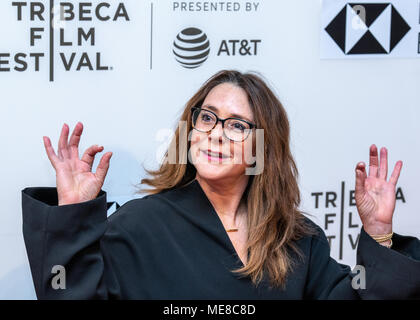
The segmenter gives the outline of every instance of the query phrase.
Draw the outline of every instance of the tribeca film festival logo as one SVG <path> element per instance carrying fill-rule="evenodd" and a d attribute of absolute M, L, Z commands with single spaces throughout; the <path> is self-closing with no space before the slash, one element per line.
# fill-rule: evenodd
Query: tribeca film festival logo
<path fill-rule="evenodd" d="M 175 58 L 183 67 L 191 69 L 201 66 L 207 59 L 210 53 L 210 42 L 206 34 L 200 29 L 193 27 L 189 27 L 182 30 L 176 37 L 173 43 L 173 51 Z M 258 45 L 261 43 L 262 39 L 231 39 L 227 40 L 222 40 L 218 46 L 217 52 L 217 56 L 227 55 L 228 56 L 257 56 L 258 52 Z"/>
<path fill-rule="evenodd" d="M 124 3 L 104 2 L 93 4 L 89 2 L 60 2 L 55 5 L 54 0 L 50 0 L 47 6 L 45 2 L 27 2 L 13 1 L 10 5 L 15 8 L 17 22 L 26 20 L 36 23 L 44 23 L 44 27 L 29 27 L 29 52 L 0 52 L 0 72 L 18 72 L 33 71 L 37 72 L 45 68 L 49 68 L 49 80 L 54 82 L 54 72 L 57 67 L 55 63 L 55 54 L 59 54 L 61 65 L 66 72 L 86 70 L 91 71 L 102 71 L 113 70 L 111 66 L 103 65 L 101 60 L 102 56 L 101 52 L 90 53 L 82 46 L 87 45 L 94 48 L 96 44 L 96 27 L 86 27 L 69 28 L 69 23 L 90 21 L 95 22 L 105 22 L 130 21 L 126 8 Z M 40 48 L 36 45 L 45 37 L 49 39 L 49 48 Z M 74 50 L 70 53 L 60 52 L 60 48 L 64 49 L 69 48 Z M 70 41 L 71 38 L 77 38 L 77 42 Z M 49 56 L 49 62 L 46 61 L 46 56 Z M 58 37 L 56 42 L 54 36 Z"/>
<path fill-rule="evenodd" d="M 344 7 L 334 18 L 328 25 L 325 30 L 342 51 L 345 55 L 362 54 L 390 54 L 411 29 L 410 25 L 406 21 L 397 10 L 393 4 L 389 3 L 348 3 Z M 420 53 L 420 33 L 419 35 L 418 53 Z"/>
<path fill-rule="evenodd" d="M 321 211 L 321 217 L 323 214 L 323 228 L 326 234 L 330 247 L 334 247 L 338 245 L 339 249 L 339 259 L 343 260 L 343 253 L 344 241 L 348 241 L 352 249 L 355 250 L 358 244 L 360 233 L 358 233 L 356 237 L 353 237 L 351 231 L 362 228 L 357 222 L 358 216 L 354 190 L 346 190 L 346 184 L 343 180 L 341 183 L 341 192 L 331 191 L 320 191 L 311 193 L 315 210 Z M 406 203 L 406 201 L 402 188 L 398 187 L 396 191 L 396 201 L 398 202 Z M 331 231 L 332 227 L 339 225 L 339 230 L 338 234 Z"/>

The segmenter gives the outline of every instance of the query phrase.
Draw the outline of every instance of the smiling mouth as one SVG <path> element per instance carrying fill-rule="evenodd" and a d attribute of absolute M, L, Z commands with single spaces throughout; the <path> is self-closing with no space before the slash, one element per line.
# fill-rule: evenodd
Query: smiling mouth
<path fill-rule="evenodd" d="M 220 152 L 213 152 L 209 150 L 201 150 L 205 156 L 207 156 L 208 159 L 213 160 L 211 159 L 222 161 L 220 160 L 228 159 L 229 157 L 225 155 Z"/>

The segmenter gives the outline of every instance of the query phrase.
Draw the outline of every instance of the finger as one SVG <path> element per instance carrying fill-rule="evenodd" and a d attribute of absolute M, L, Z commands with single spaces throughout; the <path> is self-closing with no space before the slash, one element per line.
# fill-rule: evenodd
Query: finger
<path fill-rule="evenodd" d="M 112 155 L 112 152 L 106 152 L 102 157 L 98 165 L 97 169 L 95 173 L 96 177 L 103 183 L 104 181 L 109 168 L 110 159 Z"/>
<path fill-rule="evenodd" d="M 386 180 L 387 179 L 388 165 L 388 160 L 387 149 L 383 147 L 380 151 L 380 164 L 379 173 L 379 177 Z"/>
<path fill-rule="evenodd" d="M 44 145 L 45 149 L 48 157 L 53 167 L 56 168 L 55 164 L 59 160 L 51 144 L 50 138 L 45 136 L 43 137 Z"/>
<path fill-rule="evenodd" d="M 401 162 L 403 161 L 397 161 L 396 165 L 395 166 L 389 181 L 391 183 L 395 186 L 397 183 L 399 178 L 403 163 Z"/>
<path fill-rule="evenodd" d="M 370 149 L 369 166 L 369 177 L 378 177 L 378 151 L 376 145 L 371 145 Z"/>
<path fill-rule="evenodd" d="M 78 150 L 79 144 L 83 130 L 83 124 L 80 122 L 78 122 L 75 127 L 70 138 L 69 142 L 69 146 L 72 157 L 73 156 L 78 158 Z"/>
<path fill-rule="evenodd" d="M 90 147 L 84 152 L 84 153 L 81 159 L 81 161 L 83 161 L 89 165 L 90 169 L 92 168 L 95 156 L 97 153 L 102 151 L 103 150 L 103 146 L 94 145 Z"/>
<path fill-rule="evenodd" d="M 59 140 L 58 147 L 58 156 L 62 158 L 62 159 L 67 158 L 68 158 L 69 154 L 68 153 L 68 138 L 69 128 L 67 124 L 64 124 L 62 128 Z"/>
<path fill-rule="evenodd" d="M 356 167 L 356 174 L 355 193 L 356 199 L 360 198 L 357 196 L 362 195 L 363 195 L 365 191 L 365 181 L 367 177 L 365 165 L 365 163 L 361 162 L 359 162 Z"/>

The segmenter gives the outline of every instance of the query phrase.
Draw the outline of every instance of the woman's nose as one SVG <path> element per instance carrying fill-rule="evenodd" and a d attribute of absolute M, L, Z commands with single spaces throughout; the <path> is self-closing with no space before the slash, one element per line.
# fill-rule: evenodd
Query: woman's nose
<path fill-rule="evenodd" d="M 215 127 L 214 127 L 210 133 L 210 138 L 215 139 L 221 139 L 223 136 L 223 129 L 222 124 L 219 120 L 218 122 Z"/>

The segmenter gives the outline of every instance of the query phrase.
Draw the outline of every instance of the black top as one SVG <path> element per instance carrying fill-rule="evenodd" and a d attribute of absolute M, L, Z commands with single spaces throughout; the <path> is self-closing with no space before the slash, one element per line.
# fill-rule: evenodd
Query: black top
<path fill-rule="evenodd" d="M 27 188 L 22 191 L 23 223 L 23 233 L 36 292 L 38 299 L 252 299 L 391 299 L 420 298 L 420 242 L 417 238 L 394 233 L 392 250 L 380 245 L 366 233 L 362 226 L 357 252 L 357 264 L 366 267 L 366 289 L 352 289 L 352 279 L 355 275 L 348 266 L 339 263 L 330 257 L 330 247 L 323 230 L 309 219 L 305 218 L 319 231 L 318 235 L 304 237 L 296 242 L 305 256 L 288 278 L 285 290 L 270 287 L 267 276 L 257 288 L 248 277 L 243 277 L 230 271 L 242 265 L 220 219 L 197 180 L 193 181 L 184 187 L 128 201 L 107 219 L 106 193 L 102 189 L 96 199 L 78 204 L 57 206 L 57 188 Z M 64 266 L 66 273 L 65 289 L 52 289 L 52 279 L 56 274 L 51 272 L 54 265 Z"/>

